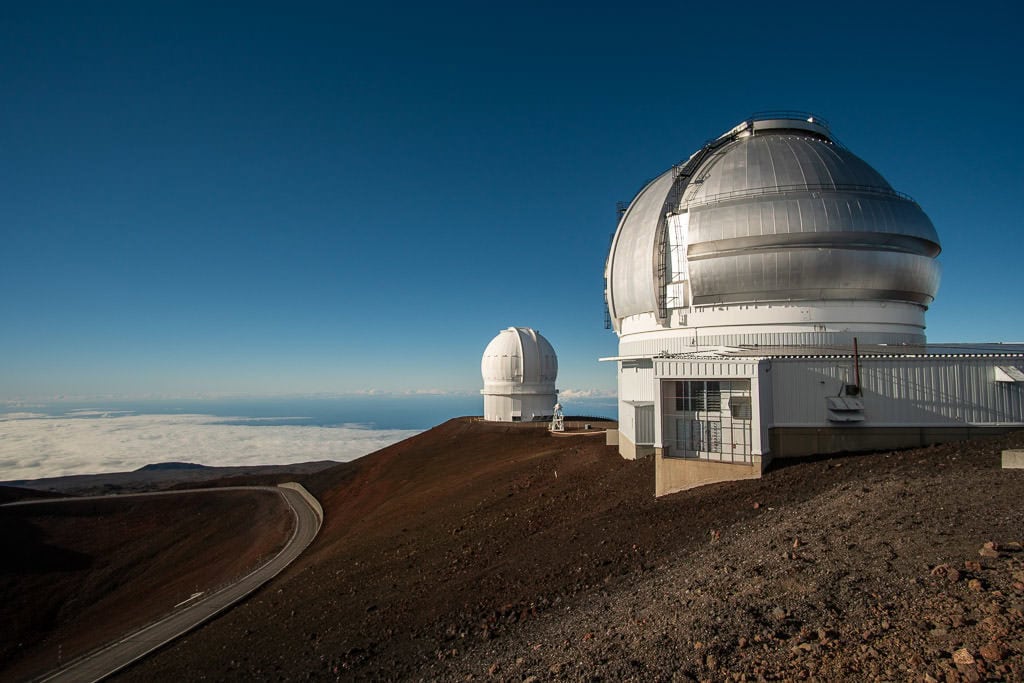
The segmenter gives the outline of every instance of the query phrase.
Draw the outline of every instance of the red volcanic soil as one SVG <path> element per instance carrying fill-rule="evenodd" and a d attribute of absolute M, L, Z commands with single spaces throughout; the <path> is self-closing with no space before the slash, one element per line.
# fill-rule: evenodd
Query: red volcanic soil
<path fill-rule="evenodd" d="M 1024 445 L 1024 434 L 901 452 L 814 459 L 775 468 L 759 480 L 717 484 L 655 500 L 652 461 L 626 462 L 598 436 L 552 438 L 541 428 L 483 423 L 463 417 L 361 459 L 312 475 L 303 483 L 323 501 L 327 524 L 308 553 L 252 599 L 118 676 L 128 680 L 541 680 L 983 680 L 1024 680 L 1024 512 L 1024 471 L 999 470 L 999 449 Z"/>
<path fill-rule="evenodd" d="M 276 493 L 259 491 L 227 492 L 212 491 L 140 498 L 132 497 L 85 501 L 66 501 L 0 508 L 0 603 L 3 607 L 0 623 L 0 679 L 18 680 L 42 673 L 57 665 L 157 618 L 197 591 L 208 591 L 242 576 L 285 544 L 294 520 L 283 500 Z"/>

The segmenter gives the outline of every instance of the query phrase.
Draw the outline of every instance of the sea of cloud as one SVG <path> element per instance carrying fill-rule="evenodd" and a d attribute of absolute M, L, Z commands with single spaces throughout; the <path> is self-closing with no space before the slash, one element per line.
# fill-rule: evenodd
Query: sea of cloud
<path fill-rule="evenodd" d="M 558 397 L 560 401 L 574 400 L 578 400 L 584 403 L 590 399 L 608 399 L 615 398 L 617 394 L 613 391 L 593 389 L 577 389 L 569 388 L 559 390 Z"/>
<path fill-rule="evenodd" d="M 233 424 L 232 420 L 210 415 L 139 415 L 119 413 L 82 413 L 72 416 L 53 417 L 38 413 L 13 412 L 0 414 L 0 481 L 135 470 L 147 464 L 171 461 L 182 461 L 214 466 L 269 465 L 324 460 L 349 461 L 416 434 L 419 430 L 393 429 L 375 429 L 355 424 L 328 427 L 310 426 Z"/>

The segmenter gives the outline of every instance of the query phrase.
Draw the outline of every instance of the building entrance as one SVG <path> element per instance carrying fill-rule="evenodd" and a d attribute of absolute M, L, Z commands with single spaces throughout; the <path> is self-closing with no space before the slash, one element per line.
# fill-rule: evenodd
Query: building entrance
<path fill-rule="evenodd" d="M 749 379 L 737 380 L 675 380 L 663 382 L 663 396 L 666 457 L 696 458 L 726 462 L 751 463 L 751 433 L 752 415 Z"/>

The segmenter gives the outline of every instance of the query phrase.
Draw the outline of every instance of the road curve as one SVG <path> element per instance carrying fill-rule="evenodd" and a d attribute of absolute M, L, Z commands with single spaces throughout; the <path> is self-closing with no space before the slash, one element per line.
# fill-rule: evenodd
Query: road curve
<path fill-rule="evenodd" d="M 232 487 L 146 494 L 127 494 L 132 496 L 143 495 L 163 495 L 217 491 L 221 492 L 242 489 L 275 491 L 286 501 L 296 520 L 292 536 L 280 552 L 268 562 L 234 583 L 193 602 L 189 602 L 157 621 L 132 633 L 113 643 L 70 662 L 62 668 L 44 676 L 39 681 L 90 683 L 102 680 L 215 617 L 241 600 L 278 574 L 300 555 L 316 536 L 322 524 L 322 511 L 315 497 L 298 484 L 290 483 L 276 487 Z M 60 502 L 71 502 L 88 498 L 61 498 Z M 105 498 L 127 496 L 99 496 Z"/>

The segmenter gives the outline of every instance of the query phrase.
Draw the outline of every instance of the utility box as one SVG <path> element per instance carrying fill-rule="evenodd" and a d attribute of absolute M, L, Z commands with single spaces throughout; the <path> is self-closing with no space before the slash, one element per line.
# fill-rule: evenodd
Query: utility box
<path fill-rule="evenodd" d="M 1024 469 L 1024 450 L 1004 450 L 1002 453 L 1002 469 Z"/>

